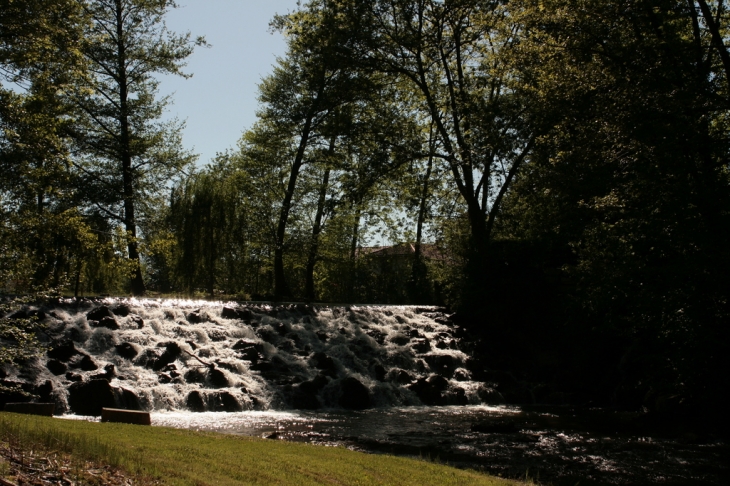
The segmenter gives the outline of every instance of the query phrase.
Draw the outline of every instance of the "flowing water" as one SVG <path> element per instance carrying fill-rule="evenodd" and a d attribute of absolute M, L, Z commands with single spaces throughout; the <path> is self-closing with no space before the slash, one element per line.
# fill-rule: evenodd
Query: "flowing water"
<path fill-rule="evenodd" d="M 624 417 L 608 411 L 535 408 L 506 406 L 492 384 L 472 381 L 469 356 L 460 349 L 464 334 L 444 310 L 436 307 L 376 306 L 239 305 L 196 301 L 108 300 L 80 305 L 69 301 L 39 314 L 48 326 L 48 340 L 55 350 L 22 371 L 5 370 L 6 381 L 32 382 L 69 417 L 88 418 L 104 405 L 152 411 L 153 424 L 341 446 L 374 453 L 390 453 L 424 458 L 512 477 L 528 477 L 557 484 L 641 484 L 728 484 L 728 446 L 722 439 L 686 436 L 667 438 L 624 430 Z"/>

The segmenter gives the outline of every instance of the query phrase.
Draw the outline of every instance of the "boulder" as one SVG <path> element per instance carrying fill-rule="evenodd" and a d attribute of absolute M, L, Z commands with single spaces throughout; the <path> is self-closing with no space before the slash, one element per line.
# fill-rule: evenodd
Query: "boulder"
<path fill-rule="evenodd" d="M 412 341 L 412 347 L 415 351 L 419 353 L 423 353 L 427 352 L 431 350 L 431 346 L 430 341 L 426 338 L 417 338 Z"/>
<path fill-rule="evenodd" d="M 229 383 L 228 379 L 226 375 L 222 370 L 215 368 L 210 368 L 207 373 L 207 379 L 211 386 L 217 388 L 221 388 L 228 387 Z"/>
<path fill-rule="evenodd" d="M 207 321 L 207 317 L 198 310 L 199 311 L 194 311 L 187 314 L 186 316 L 186 320 L 190 323 L 195 324 L 202 323 Z"/>
<path fill-rule="evenodd" d="M 242 407 L 238 400 L 230 393 L 226 391 L 217 392 L 210 397 L 213 411 L 220 412 L 237 412 L 242 410 Z"/>
<path fill-rule="evenodd" d="M 68 388 L 68 405 L 72 412 L 78 415 L 100 416 L 102 408 L 114 408 L 116 404 L 113 389 L 107 380 L 91 380 L 87 382 L 79 382 L 71 384 Z"/>
<path fill-rule="evenodd" d="M 330 376 L 335 376 L 337 371 L 337 366 L 333 359 L 322 352 L 317 352 L 310 358 L 309 363 L 316 368 L 323 371 L 326 374 Z"/>
<path fill-rule="evenodd" d="M 437 373 L 444 376 L 451 377 L 456 369 L 462 365 L 461 361 L 449 354 L 431 354 L 423 356 L 424 358 L 433 372 Z"/>
<path fill-rule="evenodd" d="M 165 346 L 165 351 L 155 357 L 153 357 L 148 361 L 147 366 L 155 371 L 159 371 L 169 364 L 174 362 L 180 355 L 182 351 L 179 345 L 175 342 L 160 343 L 158 346 Z"/>
<path fill-rule="evenodd" d="M 205 412 L 206 408 L 204 397 L 200 391 L 195 390 L 189 393 L 186 398 L 186 407 L 190 410 L 194 412 Z"/>
<path fill-rule="evenodd" d="M 184 373 L 184 378 L 187 383 L 204 383 L 206 378 L 205 372 L 200 368 L 193 368 Z"/>
<path fill-rule="evenodd" d="M 126 359 L 130 360 L 134 358 L 138 355 L 139 351 L 137 346 L 129 342 L 125 342 L 115 346 L 117 353 L 122 357 Z"/>
<path fill-rule="evenodd" d="M 75 369 L 80 369 L 83 371 L 93 371 L 98 369 L 98 365 L 94 361 L 89 355 L 83 354 L 79 358 L 75 359 L 70 362 L 70 368 Z"/>
<path fill-rule="evenodd" d="M 438 375 L 433 375 L 427 378 L 422 378 L 407 387 L 415 393 L 424 404 L 429 405 L 447 405 L 447 398 L 443 392 L 448 388 L 448 380 Z"/>
<path fill-rule="evenodd" d="M 383 367 L 380 363 L 376 363 L 371 368 L 373 375 L 377 381 L 385 381 L 387 371 L 384 366 Z"/>
<path fill-rule="evenodd" d="M 47 357 L 63 362 L 67 362 L 80 353 L 75 347 L 74 342 L 70 339 L 60 339 L 51 343 L 50 349 L 47 353 Z"/>
<path fill-rule="evenodd" d="M 129 305 L 125 304 L 119 304 L 112 309 L 113 314 L 114 314 L 121 317 L 127 317 L 131 312 L 131 308 Z"/>
<path fill-rule="evenodd" d="M 105 306 L 99 306 L 86 314 L 87 320 L 101 321 L 103 318 L 107 317 L 114 318 L 114 314 L 109 307 Z"/>
<path fill-rule="evenodd" d="M 340 392 L 339 405 L 343 408 L 351 410 L 362 410 L 370 407 L 370 400 L 369 391 L 367 387 L 354 377 L 346 377 L 340 381 Z"/>
<path fill-rule="evenodd" d="M 386 378 L 389 381 L 394 382 L 400 384 L 409 384 L 413 382 L 414 378 L 411 374 L 404 370 L 397 368 L 393 368 L 387 373 Z"/>
<path fill-rule="evenodd" d="M 89 320 L 88 323 L 93 327 L 104 327 L 113 330 L 119 330 L 119 324 L 113 316 L 111 317 L 107 316 L 99 320 Z"/>
<path fill-rule="evenodd" d="M 129 320 L 136 325 L 138 329 L 142 329 L 144 326 L 144 321 L 140 316 L 136 315 L 132 315 Z"/>
<path fill-rule="evenodd" d="M 53 400 L 52 393 L 53 395 L 53 384 L 50 380 L 46 380 L 46 381 L 36 387 L 33 394 L 37 395 L 39 401 L 44 402 L 52 402 Z"/>
<path fill-rule="evenodd" d="M 67 372 L 65 375 L 66 380 L 73 382 L 79 382 L 83 381 L 83 377 L 80 375 L 76 373 L 71 372 Z"/>
<path fill-rule="evenodd" d="M 113 391 L 118 405 L 122 408 L 128 410 L 143 410 L 138 395 L 134 391 L 124 388 L 114 388 Z"/>
<path fill-rule="evenodd" d="M 57 376 L 64 374 L 67 370 L 67 366 L 62 362 L 58 360 L 54 359 L 50 359 L 46 364 L 47 369 L 53 374 Z"/>

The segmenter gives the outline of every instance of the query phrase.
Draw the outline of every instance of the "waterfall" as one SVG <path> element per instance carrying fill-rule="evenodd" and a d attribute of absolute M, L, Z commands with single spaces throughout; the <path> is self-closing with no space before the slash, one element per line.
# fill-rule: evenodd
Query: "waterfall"
<path fill-rule="evenodd" d="M 155 411 L 171 410 L 214 411 L 271 410 L 339 408 L 350 409 L 418 405 L 458 405 L 500 402 L 500 395 L 485 384 L 473 381 L 468 368 L 469 357 L 460 348 L 460 331 L 443 308 L 423 306 L 352 306 L 243 304 L 197 301 L 140 299 L 106 299 L 102 301 L 62 302 L 54 307 L 25 309 L 24 313 L 35 313 L 43 321 L 49 352 L 21 367 L 4 369 L 5 383 L 18 383 L 39 395 L 42 401 L 55 401 L 57 413 L 97 415 L 102 406 Z"/>

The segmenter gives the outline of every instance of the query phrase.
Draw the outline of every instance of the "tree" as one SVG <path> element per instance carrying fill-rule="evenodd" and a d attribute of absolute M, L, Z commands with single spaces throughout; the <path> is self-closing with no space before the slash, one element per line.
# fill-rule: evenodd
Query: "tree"
<path fill-rule="evenodd" d="M 170 0 L 94 0 L 88 4 L 87 11 L 92 20 L 92 25 L 87 35 L 92 41 L 84 51 L 94 77 L 90 85 L 78 91 L 76 99 L 82 122 L 77 134 L 81 155 L 77 160 L 77 168 L 82 172 L 87 201 L 92 210 L 123 226 L 127 236 L 127 257 L 132 266 L 131 290 L 134 295 L 144 294 L 145 288 L 140 260 L 138 227 L 140 218 L 145 218 L 145 200 L 164 189 L 168 181 L 193 161 L 195 157 L 181 149 L 180 136 L 182 125 L 176 122 L 162 123 L 158 121 L 170 99 L 156 97 L 158 82 L 154 75 L 167 74 L 186 76 L 181 70 L 196 45 L 204 45 L 203 37 L 192 40 L 190 34 L 177 35 L 168 31 L 164 24 L 164 15 L 177 4 Z"/>
<path fill-rule="evenodd" d="M 366 21 L 371 31 L 367 59 L 373 68 L 394 76 L 404 87 L 415 93 L 410 111 L 427 119 L 435 128 L 441 150 L 433 155 L 445 164 L 463 201 L 471 232 L 471 269 L 481 280 L 483 269 L 481 265 L 501 203 L 513 179 L 530 152 L 539 129 L 530 119 L 528 111 L 515 94 L 513 74 L 504 60 L 517 40 L 518 27 L 512 23 L 507 7 L 499 3 L 482 1 L 438 2 L 426 0 L 374 1 L 370 3 L 371 14 Z"/>

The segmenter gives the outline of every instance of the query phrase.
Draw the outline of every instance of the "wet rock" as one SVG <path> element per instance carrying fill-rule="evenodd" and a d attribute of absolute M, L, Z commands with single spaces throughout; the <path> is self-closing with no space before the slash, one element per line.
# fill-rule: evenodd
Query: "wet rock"
<path fill-rule="evenodd" d="M 226 375 L 222 370 L 215 368 L 210 368 L 207 373 L 207 379 L 211 386 L 217 388 L 221 388 L 228 387 L 229 383 L 228 379 Z"/>
<path fill-rule="evenodd" d="M 290 326 L 282 322 L 280 322 L 273 325 L 274 329 L 280 336 L 284 336 L 290 332 L 291 330 Z"/>
<path fill-rule="evenodd" d="M 362 410 L 370 407 L 370 400 L 369 391 L 367 387 L 354 377 L 347 377 L 340 381 L 340 391 L 341 393 L 338 404 L 343 408 L 351 410 Z"/>
<path fill-rule="evenodd" d="M 318 397 L 318 393 L 321 388 L 312 381 L 306 381 L 297 385 L 289 386 L 287 392 L 287 400 L 290 406 L 295 409 L 308 410 L 315 410 L 321 408 L 322 405 Z"/>
<path fill-rule="evenodd" d="M 208 336 L 211 341 L 218 342 L 224 341 L 228 338 L 228 334 L 224 331 L 217 329 L 213 329 L 208 332 Z"/>
<path fill-rule="evenodd" d="M 158 372 L 158 381 L 162 384 L 168 384 L 172 382 L 173 381 L 173 377 L 168 374 L 164 372 L 160 372 L 159 374 Z"/>
<path fill-rule="evenodd" d="M 189 313 L 186 315 L 186 319 L 189 323 L 193 324 L 197 324 L 202 323 L 207 321 L 207 316 L 206 316 L 198 310 L 199 311 L 194 311 Z"/>
<path fill-rule="evenodd" d="M 192 350 L 196 350 L 197 348 L 197 347 L 196 343 L 190 340 L 186 340 L 185 343 L 189 345 Z"/>
<path fill-rule="evenodd" d="M 461 362 L 453 356 L 448 354 L 431 354 L 429 355 L 425 355 L 424 358 L 433 372 L 449 377 L 453 376 L 454 371 L 461 365 Z"/>
<path fill-rule="evenodd" d="M 407 335 L 400 333 L 396 333 L 389 338 L 389 341 L 395 344 L 399 345 L 403 345 L 407 344 L 410 340 L 410 339 Z"/>
<path fill-rule="evenodd" d="M 458 387 L 451 390 L 444 394 L 444 399 L 448 405 L 467 405 L 469 402 L 464 389 Z"/>
<path fill-rule="evenodd" d="M 267 327 L 260 328 L 256 330 L 256 334 L 264 341 L 271 343 L 276 343 L 279 338 L 279 334 L 274 331 L 274 330 L 267 326 Z"/>
<path fill-rule="evenodd" d="M 119 304 L 112 309 L 113 314 L 114 314 L 121 317 L 127 317 L 131 312 L 131 308 L 129 305 L 125 304 Z"/>
<path fill-rule="evenodd" d="M 348 333 L 347 332 L 346 328 L 342 327 L 341 326 L 338 330 L 340 334 L 344 335 Z"/>
<path fill-rule="evenodd" d="M 123 388 L 113 388 L 118 407 L 127 410 L 143 410 L 138 395 L 134 391 Z"/>
<path fill-rule="evenodd" d="M 141 316 L 135 315 L 130 316 L 130 321 L 137 326 L 138 329 L 142 329 L 144 326 L 144 321 Z"/>
<path fill-rule="evenodd" d="M 169 364 L 175 361 L 181 355 L 181 347 L 175 342 L 159 343 L 158 346 L 165 346 L 165 351 L 160 354 L 155 358 L 150 359 L 147 363 L 147 367 L 151 368 L 155 371 L 159 371 Z"/>
<path fill-rule="evenodd" d="M 373 365 L 371 369 L 374 376 L 376 380 L 381 381 L 385 381 L 387 370 L 381 364 L 377 363 Z"/>
<path fill-rule="evenodd" d="M 392 368 L 388 373 L 385 378 L 389 381 L 401 384 L 409 384 L 413 382 L 415 378 L 411 374 L 404 370 L 397 368 Z"/>
<path fill-rule="evenodd" d="M 262 359 L 263 359 L 263 345 L 254 341 L 244 339 L 240 339 L 231 347 L 238 352 L 240 359 L 255 363 Z"/>
<path fill-rule="evenodd" d="M 419 353 L 423 353 L 427 352 L 431 350 L 431 344 L 427 338 L 418 338 L 413 340 L 412 347 L 415 351 Z"/>
<path fill-rule="evenodd" d="M 246 308 L 236 308 L 228 306 L 223 307 L 221 317 L 227 319 L 239 319 L 245 321 L 250 321 L 253 316 L 250 310 Z"/>
<path fill-rule="evenodd" d="M 73 369 L 80 369 L 83 371 L 93 371 L 99 368 L 95 361 L 88 355 L 84 354 L 78 356 L 69 362 L 69 367 Z"/>
<path fill-rule="evenodd" d="M 367 329 L 366 334 L 373 338 L 378 344 L 383 345 L 387 336 L 386 334 L 380 331 L 373 329 Z"/>
<path fill-rule="evenodd" d="M 114 318 L 114 314 L 109 307 L 105 306 L 101 306 L 94 309 L 86 314 L 87 320 L 100 321 L 107 317 Z"/>
<path fill-rule="evenodd" d="M 95 327 L 104 327 L 113 330 L 119 330 L 119 325 L 115 318 L 107 316 L 98 321 L 96 320 L 89 320 L 88 322 L 90 326 Z"/>
<path fill-rule="evenodd" d="M 74 383 L 68 387 L 68 404 L 71 411 L 78 415 L 86 415 L 97 416 L 101 415 L 101 408 L 115 408 L 116 405 L 115 398 L 112 388 L 108 381 L 104 380 L 92 380 L 87 382 L 80 382 Z"/>
<path fill-rule="evenodd" d="M 137 346 L 129 342 L 125 342 L 117 345 L 115 347 L 118 355 L 126 359 L 130 360 L 134 358 L 138 355 L 139 351 Z"/>
<path fill-rule="evenodd" d="M 202 368 L 194 368 L 189 370 L 184 374 L 184 378 L 187 383 L 204 383 L 206 378 L 205 370 L 204 372 Z"/>
<path fill-rule="evenodd" d="M 323 371 L 326 374 L 330 376 L 335 376 L 337 371 L 337 366 L 333 359 L 322 352 L 317 352 L 310 358 L 309 363 L 316 368 Z"/>
<path fill-rule="evenodd" d="M 63 362 L 67 362 L 76 355 L 81 353 L 76 349 L 72 340 L 68 339 L 60 339 L 62 340 L 55 341 L 51 344 L 50 349 L 47 353 L 47 357 Z"/>
<path fill-rule="evenodd" d="M 50 380 L 46 380 L 45 382 L 37 386 L 35 390 L 34 389 L 34 394 L 38 396 L 38 401 L 46 403 L 53 401 L 52 396 L 53 390 L 54 390 L 52 382 Z"/>
<path fill-rule="evenodd" d="M 59 360 L 52 359 L 47 362 L 46 366 L 49 371 L 53 374 L 57 376 L 64 374 L 67 370 L 67 366 Z"/>
<path fill-rule="evenodd" d="M 469 371 L 463 368 L 458 368 L 454 373 L 453 378 L 458 381 L 469 381 L 471 378 Z"/>
<path fill-rule="evenodd" d="M 419 379 L 414 383 L 408 386 L 419 398 L 425 405 L 447 405 L 447 398 L 445 397 L 443 392 L 448 388 L 448 380 L 438 375 L 433 375 L 427 378 L 423 378 Z"/>
<path fill-rule="evenodd" d="M 491 405 L 499 405 L 505 402 L 504 398 L 501 393 L 494 389 L 484 386 L 479 388 L 477 392 L 480 400 L 484 403 Z"/>
<path fill-rule="evenodd" d="M 83 381 L 83 377 L 80 375 L 76 373 L 70 372 L 65 373 L 65 377 L 68 381 L 75 382 L 79 382 Z"/>
<path fill-rule="evenodd" d="M 221 392 L 217 392 L 210 397 L 213 411 L 220 412 L 237 412 L 242 410 L 242 407 L 238 400 L 230 393 L 226 391 Z"/>
<path fill-rule="evenodd" d="M 396 321 L 400 324 L 405 324 L 407 321 L 401 316 L 395 316 Z"/>
<path fill-rule="evenodd" d="M 186 407 L 193 412 L 205 412 L 206 409 L 204 397 L 200 391 L 195 390 L 189 393 L 186 398 Z"/>
<path fill-rule="evenodd" d="M 104 379 L 110 381 L 115 377 L 116 373 L 115 368 L 113 364 L 108 364 L 104 366 L 104 373 L 96 374 L 91 376 L 90 379 Z"/>

